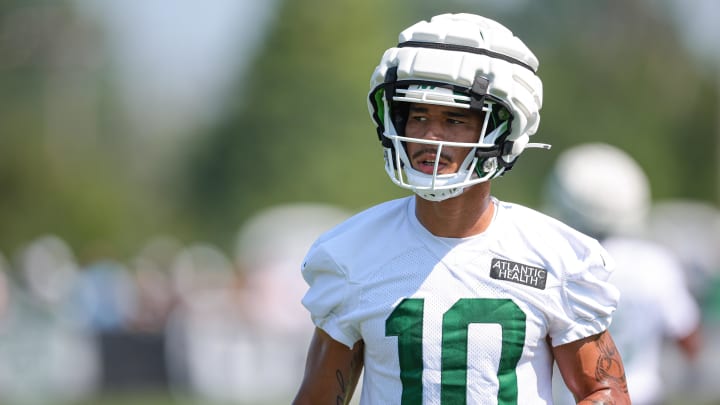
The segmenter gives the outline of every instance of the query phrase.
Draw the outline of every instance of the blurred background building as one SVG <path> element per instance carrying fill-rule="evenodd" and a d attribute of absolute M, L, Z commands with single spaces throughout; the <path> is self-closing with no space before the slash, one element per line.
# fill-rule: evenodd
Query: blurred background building
<path fill-rule="evenodd" d="M 282 394 L 300 380 L 292 372 L 271 384 L 264 379 L 269 370 L 296 370 L 306 353 L 283 338 L 302 346 L 309 321 L 300 304 L 299 265 L 309 240 L 345 216 L 386 199 L 404 195 L 384 174 L 380 147 L 366 111 L 369 77 L 383 50 L 395 44 L 400 28 L 440 12 L 474 12 L 498 19 L 522 37 L 538 56 L 546 94 L 537 141 L 553 144 L 551 152 L 527 154 L 509 175 L 493 183 L 495 196 L 540 209 L 544 179 L 561 151 L 585 142 L 607 142 L 630 152 L 647 174 L 653 194 L 648 231 L 655 240 L 676 250 L 702 311 L 706 345 L 693 383 L 668 386 L 672 400 L 684 404 L 720 403 L 708 378 L 720 370 L 712 361 L 720 354 L 720 295 L 717 210 L 720 205 L 720 26 L 720 3 L 714 0 L 630 0 L 618 3 L 511 0 L 286 1 L 276 0 L 167 1 L 7 0 L 0 3 L 0 259 L 0 362 L 0 404 L 200 404 L 231 403 L 269 405 L 286 400 L 254 394 L 257 390 Z M 281 225 L 264 223 L 264 215 L 277 215 Z M 664 358 L 672 365 L 677 353 L 668 349 Z"/>

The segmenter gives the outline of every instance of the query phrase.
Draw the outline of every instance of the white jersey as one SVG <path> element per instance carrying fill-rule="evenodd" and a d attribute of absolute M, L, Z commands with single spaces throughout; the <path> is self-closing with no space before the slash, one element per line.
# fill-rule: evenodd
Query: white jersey
<path fill-rule="evenodd" d="M 310 287 L 303 300 L 316 325 L 338 341 L 350 347 L 360 340 L 365 342 L 365 366 L 360 404 L 552 404 L 552 356 L 549 345 L 559 345 L 598 333 L 607 328 L 618 299 L 617 290 L 606 282 L 612 267 L 605 252 L 596 241 L 545 215 L 524 207 L 495 200 L 496 215 L 488 229 L 480 235 L 461 239 L 440 238 L 433 235 L 420 224 L 415 215 L 415 198 L 408 197 L 376 206 L 351 218 L 325 234 L 312 246 L 303 265 L 303 275 Z"/>
<path fill-rule="evenodd" d="M 618 287 L 622 295 L 611 331 L 624 361 L 629 391 L 634 404 L 650 404 L 662 399 L 661 356 L 664 338 L 679 339 L 687 336 L 697 328 L 700 321 L 700 311 L 685 282 L 683 271 L 678 261 L 663 248 L 650 242 L 627 238 L 611 238 L 602 242 L 605 247 L 616 260 L 617 269 L 610 278 L 611 282 Z"/>

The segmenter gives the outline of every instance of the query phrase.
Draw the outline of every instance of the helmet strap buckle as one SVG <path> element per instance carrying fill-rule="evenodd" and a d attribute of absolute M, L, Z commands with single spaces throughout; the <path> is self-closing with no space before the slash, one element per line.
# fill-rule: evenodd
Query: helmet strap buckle
<path fill-rule="evenodd" d="M 475 77 L 473 84 L 469 92 L 471 97 L 470 106 L 471 109 L 479 111 L 482 111 L 484 106 L 485 98 L 488 93 L 489 83 L 490 83 L 488 78 L 478 73 Z"/>

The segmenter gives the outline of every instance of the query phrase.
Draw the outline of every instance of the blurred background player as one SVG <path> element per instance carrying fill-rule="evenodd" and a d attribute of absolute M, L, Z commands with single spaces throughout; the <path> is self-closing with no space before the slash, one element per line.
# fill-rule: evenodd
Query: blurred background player
<path fill-rule="evenodd" d="M 179 301 L 172 314 L 166 334 L 173 390 L 180 394 L 188 394 L 197 401 L 240 404 L 288 404 L 302 377 L 305 349 L 309 343 L 313 328 L 308 324 L 306 312 L 300 302 L 306 286 L 297 268 L 305 252 L 321 233 L 350 216 L 344 210 L 330 205 L 310 203 L 289 203 L 265 208 L 246 221 L 238 232 L 233 260 L 224 256 L 221 251 L 206 244 L 189 246 L 179 251 L 172 267 L 172 274 Z"/>
<path fill-rule="evenodd" d="M 599 240 L 616 262 L 616 269 L 609 279 L 621 291 L 621 298 L 610 329 L 625 363 L 629 391 L 634 404 L 661 404 L 664 397 L 661 373 L 663 344 L 669 338 L 691 362 L 696 358 L 701 345 L 699 308 L 687 285 L 685 272 L 678 258 L 669 250 L 645 237 L 647 216 L 651 208 L 651 196 L 649 182 L 643 170 L 635 160 L 622 150 L 608 144 L 595 143 L 579 145 L 566 151 L 560 155 L 549 178 L 546 195 L 547 212 Z M 561 394 L 568 403 L 573 402 L 567 394 Z"/>
<path fill-rule="evenodd" d="M 88 400 L 98 387 L 101 366 L 98 346 L 89 326 L 78 314 L 74 301 L 79 272 L 75 256 L 69 246 L 60 238 L 52 234 L 47 234 L 34 239 L 22 248 L 15 263 L 16 271 L 10 269 L 11 265 L 0 258 L 0 403 L 21 405 L 47 403 L 47 398 L 53 398 L 53 403 L 72 403 Z"/>

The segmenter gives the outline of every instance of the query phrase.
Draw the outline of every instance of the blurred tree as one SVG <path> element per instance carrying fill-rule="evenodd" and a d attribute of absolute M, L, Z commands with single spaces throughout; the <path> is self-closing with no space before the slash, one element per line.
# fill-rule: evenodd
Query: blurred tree
<path fill-rule="evenodd" d="M 393 45 L 400 27 L 440 12 L 476 12 L 505 22 L 536 51 L 541 61 L 540 74 L 546 84 L 542 123 L 536 141 L 554 144 L 552 152 L 531 151 L 524 155 L 512 173 L 495 183 L 495 193 L 501 198 L 537 206 L 547 171 L 558 153 L 569 146 L 586 141 L 607 141 L 631 152 L 651 175 L 656 197 L 682 196 L 710 200 L 714 197 L 714 143 L 712 111 L 717 111 L 718 102 L 711 89 L 712 80 L 689 59 L 667 20 L 643 0 L 632 0 L 621 4 L 549 2 L 519 2 L 521 7 L 470 3 L 466 1 L 369 3 L 343 1 L 327 4 L 310 0 L 287 3 L 251 77 L 248 91 L 239 95 L 223 122 L 213 132 L 208 142 L 195 148 L 187 191 L 192 210 L 200 211 L 208 234 L 225 229 L 264 205 L 294 200 L 323 200 L 357 210 L 384 199 L 403 195 L 384 177 L 379 147 L 365 108 L 368 79 L 383 49 Z"/>
<path fill-rule="evenodd" d="M 356 209 L 364 207 L 389 196 L 402 195 L 387 180 L 382 167 L 382 153 L 367 114 L 366 98 L 369 75 L 379 59 L 378 50 L 386 48 L 396 40 L 397 22 L 390 17 L 397 14 L 394 4 L 375 0 L 363 2 L 306 0 L 302 2 L 287 2 L 277 18 L 278 23 L 250 77 L 242 86 L 246 91 L 230 104 L 226 119 L 213 132 L 208 142 L 193 149 L 194 157 L 190 160 L 187 193 L 191 210 L 198 212 L 204 222 L 196 228 L 225 241 L 245 218 L 267 205 L 293 201 L 325 201 Z"/>
<path fill-rule="evenodd" d="M 70 2 L 40 1 L 9 1 L 0 5 L 0 154 L 0 251 L 11 253 L 22 244 L 37 236 L 48 232 L 58 234 L 76 248 L 105 239 L 120 252 L 129 252 L 150 231 L 158 210 L 153 208 L 141 187 L 126 175 L 127 157 L 131 152 L 125 143 L 112 100 L 112 90 L 105 84 L 106 72 L 103 68 L 101 46 L 96 28 L 77 16 Z"/>
<path fill-rule="evenodd" d="M 718 101 L 712 90 L 714 78 L 707 76 L 704 69 L 699 68 L 681 44 L 668 19 L 644 1 L 636 0 L 619 4 L 584 3 L 584 13 L 543 22 L 542 31 L 555 32 L 540 46 L 541 60 L 541 75 L 544 80 L 546 95 L 540 134 L 554 145 L 553 155 L 574 144 L 591 141 L 605 141 L 623 148 L 636 158 L 650 175 L 655 198 L 682 196 L 712 201 L 715 195 L 714 177 L 715 125 L 712 112 L 717 110 Z M 535 5 L 538 15 L 562 13 L 557 1 L 551 10 Z M 540 173 L 548 173 L 545 165 Z M 696 173 L 704 173 L 701 180 Z"/>
<path fill-rule="evenodd" d="M 334 1 L 309 0 L 284 2 L 272 32 L 250 75 L 240 84 L 216 125 L 182 145 L 187 149 L 158 174 L 146 170 L 137 136 L 127 136 L 132 128 L 117 99 L 100 29 L 76 14 L 71 1 L 11 0 L 0 3 L 0 251 L 11 253 L 19 245 L 40 234 L 56 232 L 78 250 L 100 239 L 120 252 L 133 253 L 152 233 L 173 233 L 184 239 L 209 240 L 228 248 L 240 223 L 265 206 L 292 201 L 322 201 L 357 210 L 406 193 L 390 183 L 383 172 L 381 151 L 365 105 L 369 78 L 383 50 L 395 44 L 399 28 L 441 12 L 475 12 L 500 20 L 528 43 L 541 60 L 540 73 L 546 88 L 540 131 L 534 140 L 554 144 L 550 152 L 530 151 L 522 156 L 513 172 L 493 184 L 496 196 L 537 206 L 546 174 L 559 152 L 574 144 L 590 141 L 608 141 L 630 152 L 650 174 L 655 198 L 684 197 L 716 202 L 717 96 L 717 77 L 688 55 L 662 8 L 645 0 L 630 0 L 621 3 L 509 0 L 474 2 L 463 0 Z"/>

